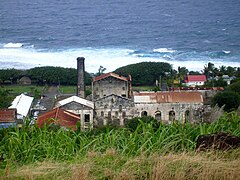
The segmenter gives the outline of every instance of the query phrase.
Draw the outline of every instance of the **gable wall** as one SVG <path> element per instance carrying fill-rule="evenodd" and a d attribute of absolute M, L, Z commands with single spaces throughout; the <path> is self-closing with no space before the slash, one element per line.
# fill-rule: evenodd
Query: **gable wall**
<path fill-rule="evenodd" d="M 129 92 L 128 82 L 126 81 L 120 80 L 110 76 L 104 79 L 97 81 L 93 82 L 93 99 L 95 100 L 111 94 L 116 94 L 122 96 L 124 96 L 128 98 L 128 90 Z"/>

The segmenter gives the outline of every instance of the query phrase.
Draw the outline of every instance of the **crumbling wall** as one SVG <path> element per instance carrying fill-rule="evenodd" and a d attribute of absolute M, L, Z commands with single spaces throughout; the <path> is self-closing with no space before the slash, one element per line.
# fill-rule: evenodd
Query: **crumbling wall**
<path fill-rule="evenodd" d="M 124 97 L 128 98 L 128 94 L 129 90 L 128 83 L 127 81 L 123 81 L 110 76 L 104 79 L 94 82 L 93 83 L 93 100 L 98 100 L 96 99 L 102 98 L 109 95 L 114 94 Z"/>

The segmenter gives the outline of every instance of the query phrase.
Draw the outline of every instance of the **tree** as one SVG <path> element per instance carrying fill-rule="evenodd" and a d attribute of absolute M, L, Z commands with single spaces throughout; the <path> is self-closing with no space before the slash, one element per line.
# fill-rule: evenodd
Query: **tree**
<path fill-rule="evenodd" d="M 166 76 L 172 77 L 172 76 L 175 72 L 170 64 L 162 62 L 142 62 L 140 63 L 132 64 L 119 68 L 114 71 L 116 73 L 124 76 L 128 76 L 130 74 L 132 77 L 133 82 L 131 83 L 136 86 L 145 85 L 149 85 L 151 86 L 155 84 L 156 80 L 157 80 L 161 77 L 162 81 Z"/>
<path fill-rule="evenodd" d="M 97 76 L 99 76 L 103 74 L 105 72 L 103 71 L 107 71 L 105 70 L 107 69 L 102 66 L 100 66 L 98 70 Z"/>
<path fill-rule="evenodd" d="M 2 88 L 0 90 L 0 108 L 8 108 L 10 106 L 13 99 L 10 95 L 10 90 L 6 90 Z"/>
<path fill-rule="evenodd" d="M 180 67 L 179 65 L 178 70 L 178 75 L 181 77 L 183 77 L 188 74 L 189 71 L 188 70 L 186 67 Z"/>
<path fill-rule="evenodd" d="M 238 81 L 234 83 L 230 85 L 229 84 L 228 91 L 231 91 L 239 94 L 240 96 L 240 81 Z"/>
<path fill-rule="evenodd" d="M 2 69 L 4 70 L 0 70 L 0 82 L 2 83 L 6 83 L 7 80 L 9 84 L 9 82 L 12 83 L 16 83 L 17 81 L 17 79 L 19 79 L 25 71 L 21 70 L 11 69 Z"/>
<path fill-rule="evenodd" d="M 27 73 L 30 78 L 36 83 L 40 85 L 49 84 L 59 85 L 57 84 L 65 85 L 76 85 L 77 83 L 77 69 L 72 68 L 68 68 L 56 67 L 47 66 L 45 67 L 36 67 L 29 70 L 28 71 Z M 91 83 L 91 77 L 89 73 L 85 72 L 85 81 L 86 85 L 90 85 Z"/>
<path fill-rule="evenodd" d="M 213 106 L 218 105 L 220 107 L 222 107 L 224 104 L 224 110 L 228 112 L 233 111 L 231 110 L 235 110 L 239 107 L 240 103 L 240 95 L 234 92 L 228 91 L 224 91 L 226 92 L 222 92 L 218 93 L 214 96 L 212 100 L 212 104 Z"/>

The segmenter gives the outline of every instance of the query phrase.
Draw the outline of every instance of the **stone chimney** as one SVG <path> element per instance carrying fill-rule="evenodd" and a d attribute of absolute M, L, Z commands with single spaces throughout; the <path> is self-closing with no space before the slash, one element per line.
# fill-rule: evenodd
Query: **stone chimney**
<path fill-rule="evenodd" d="M 80 98 L 85 98 L 85 62 L 84 64 L 85 58 L 83 57 L 78 57 L 77 60 L 77 72 L 78 76 L 77 89 L 77 96 L 82 97 Z"/>

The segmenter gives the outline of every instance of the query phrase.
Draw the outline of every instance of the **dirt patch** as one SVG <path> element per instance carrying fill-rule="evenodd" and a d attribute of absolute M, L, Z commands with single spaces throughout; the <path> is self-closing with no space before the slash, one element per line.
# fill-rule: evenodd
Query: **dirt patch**
<path fill-rule="evenodd" d="M 223 132 L 219 132 L 219 133 L 204 135 L 200 135 L 197 140 L 196 149 L 199 151 L 203 151 L 208 149 L 221 150 L 227 150 L 232 148 L 236 148 L 240 147 L 240 137 L 231 135 L 227 133 Z"/>

